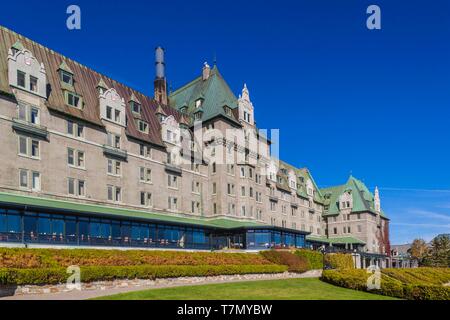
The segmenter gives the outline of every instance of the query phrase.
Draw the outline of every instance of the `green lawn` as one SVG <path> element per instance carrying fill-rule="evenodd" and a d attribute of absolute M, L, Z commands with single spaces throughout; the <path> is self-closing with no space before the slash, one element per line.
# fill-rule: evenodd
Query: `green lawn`
<path fill-rule="evenodd" d="M 224 300 L 230 299 L 249 300 L 373 300 L 394 299 L 394 298 L 338 287 L 321 281 L 317 278 L 305 278 L 301 279 L 255 281 L 206 285 L 173 287 L 175 288 L 154 289 L 133 292 L 97 298 L 103 300 L 209 300 L 213 299 Z"/>

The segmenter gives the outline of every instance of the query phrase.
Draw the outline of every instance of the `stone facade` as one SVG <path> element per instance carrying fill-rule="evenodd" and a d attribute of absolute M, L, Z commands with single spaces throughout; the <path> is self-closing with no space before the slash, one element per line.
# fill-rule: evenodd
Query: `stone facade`
<path fill-rule="evenodd" d="M 221 76 L 216 66 L 212 70 L 206 63 L 197 79 L 158 102 L 40 46 L 31 46 L 31 41 L 2 28 L 3 33 L 23 41 L 0 54 L 2 68 L 0 80 L 0 128 L 3 150 L 0 154 L 0 190 L 5 191 L 89 203 L 104 204 L 170 214 L 210 217 L 225 217 L 238 220 L 255 221 L 288 229 L 302 230 L 323 241 L 326 237 L 351 236 L 364 242 L 366 251 L 380 253 L 387 252 L 380 239 L 387 220 L 369 207 L 365 212 L 353 211 L 354 193 L 339 194 L 340 203 L 349 203 L 348 208 L 339 208 L 338 214 L 328 214 L 324 191 L 318 188 L 309 170 L 296 168 L 273 157 L 270 153 L 270 141 L 261 139 L 255 121 L 255 109 L 251 101 L 249 91 L 245 85 L 239 98 L 235 97 Z M 187 150 L 204 155 L 203 159 L 195 163 L 180 161 L 191 156 L 179 152 L 187 141 L 192 145 Z M 30 87 L 28 69 L 39 78 L 37 88 Z M 50 59 L 38 61 L 43 52 L 52 56 L 60 65 L 49 63 Z M 18 79 L 18 70 L 24 70 L 26 82 L 23 87 Z M 205 87 L 194 94 L 184 94 L 193 86 Z M 157 89 L 165 88 L 165 78 L 159 77 Z M 196 138 L 196 126 L 203 135 L 201 140 Z M 376 210 L 380 211 L 379 196 L 376 192 Z M 67 74 L 74 78 L 66 83 L 62 76 Z M 53 89 L 43 95 L 43 84 Z M 256 151 L 248 145 L 258 139 Z M 186 139 L 186 132 L 193 140 Z M 84 73 L 77 72 L 79 67 Z"/>

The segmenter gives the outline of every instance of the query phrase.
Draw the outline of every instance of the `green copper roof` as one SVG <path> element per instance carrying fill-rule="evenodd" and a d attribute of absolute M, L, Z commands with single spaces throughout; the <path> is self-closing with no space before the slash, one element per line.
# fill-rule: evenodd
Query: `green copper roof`
<path fill-rule="evenodd" d="M 338 237 L 328 238 L 323 236 L 321 237 L 306 235 L 306 240 L 314 242 L 317 242 L 329 244 L 359 244 L 363 245 L 366 243 L 356 238 L 350 236 L 346 237 Z"/>
<path fill-rule="evenodd" d="M 369 190 L 363 182 L 357 179 L 352 176 L 350 176 L 347 182 L 343 185 L 326 188 L 322 188 L 321 191 L 324 198 L 324 204 L 329 207 L 325 212 L 323 216 L 338 215 L 340 211 L 338 206 L 339 198 L 345 191 L 351 191 L 353 201 L 353 205 L 352 212 L 360 212 L 367 211 L 375 213 L 374 198 L 373 194 Z M 379 212 L 382 217 L 386 217 L 383 211 Z"/>
<path fill-rule="evenodd" d="M 220 115 L 240 125 L 238 121 L 233 114 L 229 115 L 225 113 L 224 106 L 234 109 L 238 107 L 236 97 L 227 84 L 216 66 L 211 69 L 209 78 L 207 80 L 203 80 L 202 76 L 198 77 L 169 95 L 169 101 L 170 105 L 178 110 L 187 106 L 187 114 L 193 114 L 196 110 L 196 101 L 199 99 L 203 99 L 201 107 L 203 112 L 202 121 L 206 121 Z"/>
<path fill-rule="evenodd" d="M 21 40 L 17 40 L 13 45 L 12 48 L 13 48 L 17 50 L 22 51 L 24 48 L 23 44 L 19 41 Z"/>
<path fill-rule="evenodd" d="M 0 193 L 0 203 L 31 206 L 39 208 L 55 209 L 66 210 L 80 213 L 101 214 L 126 218 L 134 218 L 147 220 L 155 222 L 179 223 L 209 227 L 213 227 L 229 229 L 230 228 L 249 227 L 268 226 L 264 224 L 247 221 L 241 221 L 224 218 L 214 218 L 212 219 L 177 216 L 169 214 L 159 213 L 154 213 L 149 211 L 128 209 L 117 207 L 88 204 L 65 201 L 46 198 L 26 196 L 8 193 Z"/>

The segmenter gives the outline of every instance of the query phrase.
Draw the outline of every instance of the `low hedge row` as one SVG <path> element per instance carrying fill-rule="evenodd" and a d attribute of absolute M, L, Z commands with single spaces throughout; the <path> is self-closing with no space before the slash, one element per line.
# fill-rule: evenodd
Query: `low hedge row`
<path fill-rule="evenodd" d="M 287 267 L 282 265 L 240 265 L 200 266 L 163 265 L 117 266 L 93 266 L 81 267 L 81 282 L 105 281 L 117 279 L 149 279 L 179 277 L 210 276 L 240 274 L 265 273 L 279 273 L 287 271 Z M 0 285 L 31 285 L 54 284 L 65 283 L 70 275 L 66 272 L 66 268 L 40 268 L 24 269 L 16 268 L 0 269 Z"/>
<path fill-rule="evenodd" d="M 273 263 L 280 265 L 285 265 L 288 267 L 288 271 L 292 272 L 301 273 L 306 272 L 309 268 L 309 264 L 306 258 L 296 255 L 288 251 L 269 250 L 267 251 L 261 251 L 261 255 Z"/>
<path fill-rule="evenodd" d="M 352 256 L 349 254 L 336 253 L 332 253 L 330 254 L 326 254 L 325 257 L 325 264 L 331 268 L 334 269 L 353 269 L 354 267 L 354 262 Z"/>
<path fill-rule="evenodd" d="M 188 252 L 176 251 L 123 250 L 73 249 L 35 249 L 13 248 L 0 248 L 0 268 L 49 268 L 66 267 L 71 265 L 86 266 L 94 266 L 99 265 L 106 266 L 164 265 L 267 265 L 272 263 L 259 254 L 239 253 Z"/>
<path fill-rule="evenodd" d="M 382 269 L 380 287 L 380 289 L 367 290 L 367 280 L 370 275 L 366 270 L 356 269 L 326 270 L 322 273 L 321 280 L 336 285 L 356 290 L 365 291 L 411 300 L 450 300 L 450 288 L 442 285 L 450 280 L 447 275 L 450 270 L 434 270 L 440 268 L 418 268 L 414 269 Z M 413 279 L 426 278 L 431 280 L 427 283 L 422 280 L 415 280 Z M 403 276 L 405 274 L 415 275 L 406 280 Z"/>
<path fill-rule="evenodd" d="M 295 254 L 306 259 L 308 263 L 308 268 L 311 269 L 322 269 L 323 267 L 323 256 L 322 252 L 305 249 L 300 249 L 295 251 Z"/>

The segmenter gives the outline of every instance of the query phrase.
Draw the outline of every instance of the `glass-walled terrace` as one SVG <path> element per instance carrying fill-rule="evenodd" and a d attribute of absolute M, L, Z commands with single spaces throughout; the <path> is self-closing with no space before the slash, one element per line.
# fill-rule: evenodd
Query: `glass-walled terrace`
<path fill-rule="evenodd" d="M 0 242 L 32 243 L 62 245 L 113 246 L 124 246 L 193 249 L 210 249 L 210 231 L 203 229 L 181 226 L 175 226 L 160 224 L 134 222 L 121 220 L 105 219 L 62 214 L 50 214 L 42 212 L 37 212 L 0 209 Z"/>
<path fill-rule="evenodd" d="M 301 234 L 289 232 L 273 230 L 257 229 L 255 230 L 247 230 L 246 237 L 246 245 L 247 249 L 254 249 L 285 248 L 301 248 L 305 247 L 305 234 Z"/>

